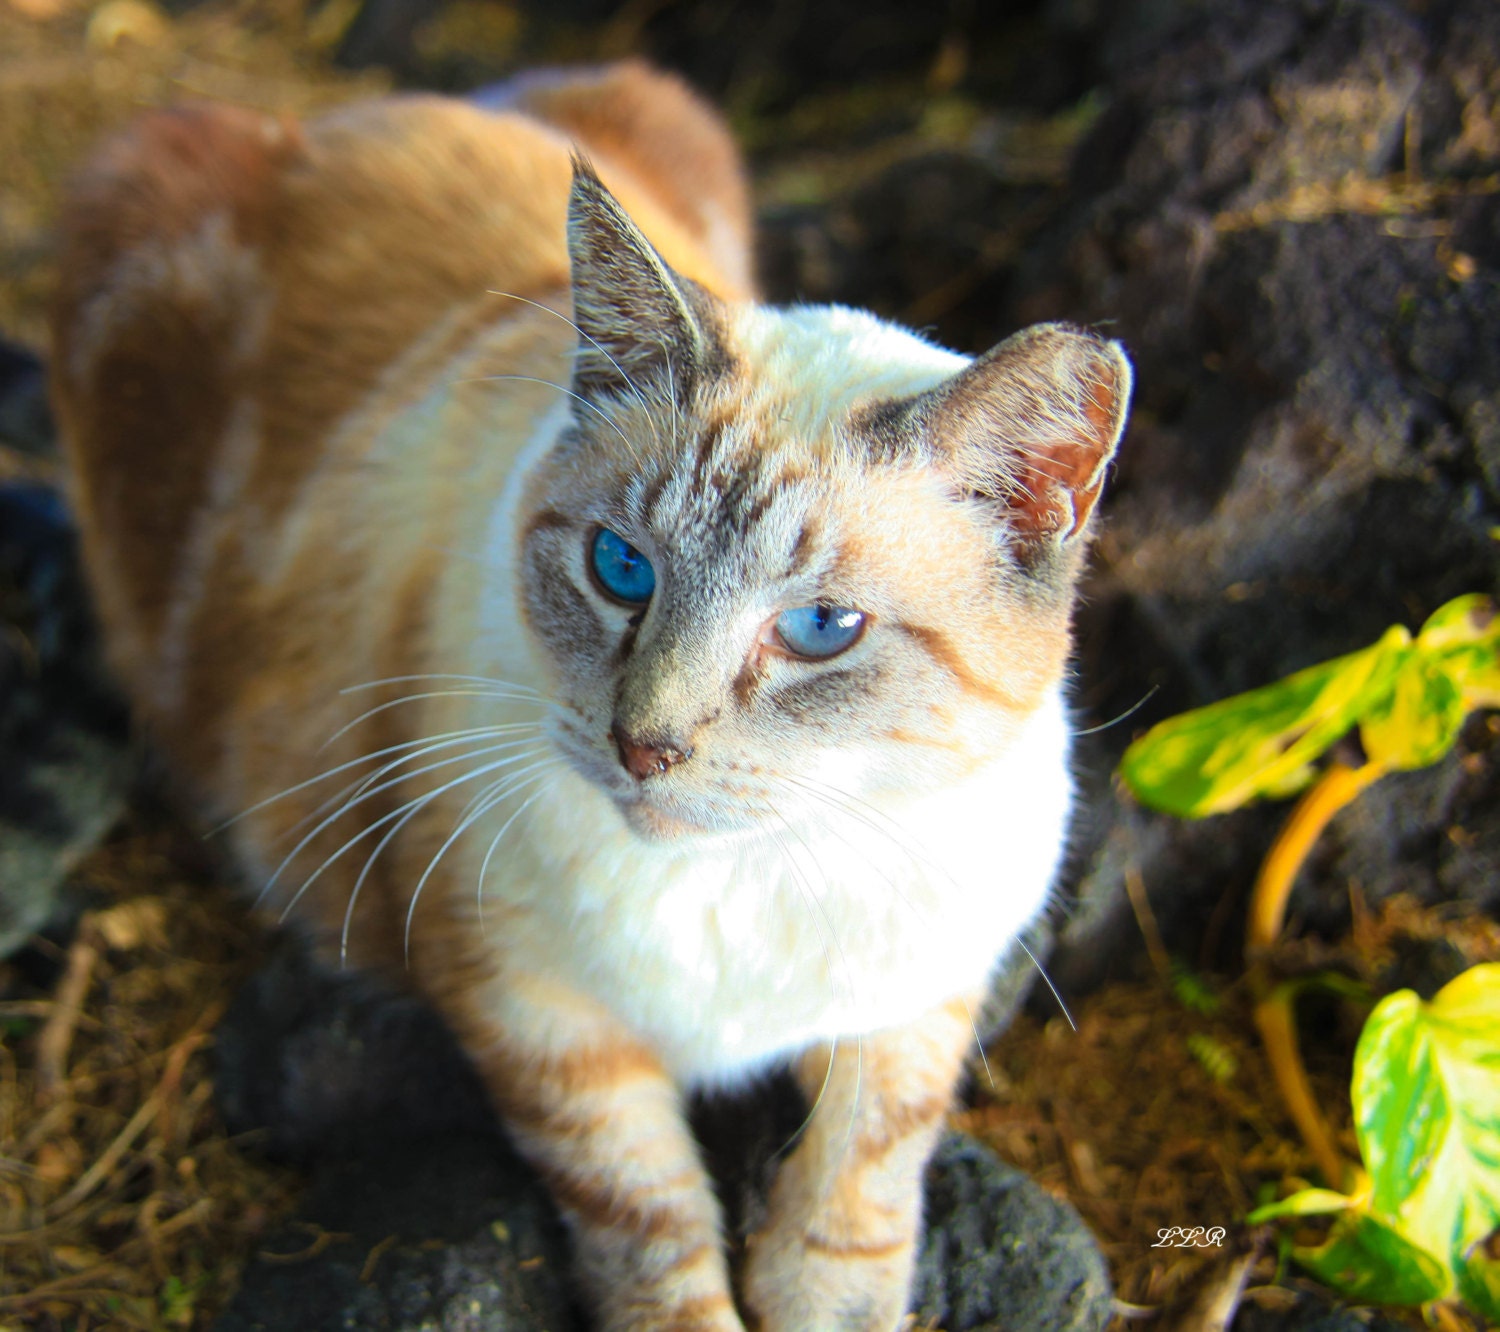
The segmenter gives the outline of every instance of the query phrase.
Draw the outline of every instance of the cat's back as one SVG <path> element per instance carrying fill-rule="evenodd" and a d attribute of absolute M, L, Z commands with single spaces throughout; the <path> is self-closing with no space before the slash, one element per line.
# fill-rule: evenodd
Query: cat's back
<path fill-rule="evenodd" d="M 311 476 L 359 450 L 361 429 L 471 339 L 507 320 L 536 326 L 530 340 L 552 355 L 551 376 L 565 383 L 573 330 L 529 301 L 566 316 L 570 299 L 565 225 L 573 153 L 587 155 L 673 267 L 728 298 L 750 295 L 749 210 L 739 158 L 719 119 L 680 82 L 634 61 L 592 70 L 528 76 L 479 105 L 430 96 L 395 97 L 353 105 L 301 124 L 246 109 L 206 104 L 149 113 L 104 148 L 78 176 L 64 214 L 54 326 L 55 400 L 73 471 L 74 496 L 87 559 L 116 662 L 139 697 L 177 676 L 178 659 L 203 659 L 193 640 L 204 588 L 213 588 L 219 624 L 204 640 L 247 642 L 222 622 L 257 585 L 276 533 L 291 526 Z M 207 670 L 221 701 L 240 659 Z"/>

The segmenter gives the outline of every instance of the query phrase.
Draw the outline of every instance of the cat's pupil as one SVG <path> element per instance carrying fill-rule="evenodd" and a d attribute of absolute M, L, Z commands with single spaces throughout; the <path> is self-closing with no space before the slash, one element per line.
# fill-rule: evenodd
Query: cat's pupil
<path fill-rule="evenodd" d="M 593 573 L 602 590 L 616 601 L 631 605 L 639 605 L 649 601 L 655 586 L 654 568 L 647 557 L 611 529 L 601 527 L 595 533 L 590 546 L 590 562 Z"/>
<path fill-rule="evenodd" d="M 795 608 L 782 612 L 776 620 L 776 631 L 783 645 L 796 655 L 813 659 L 832 657 L 852 647 L 862 634 L 866 616 L 857 609 L 820 604 Z"/>

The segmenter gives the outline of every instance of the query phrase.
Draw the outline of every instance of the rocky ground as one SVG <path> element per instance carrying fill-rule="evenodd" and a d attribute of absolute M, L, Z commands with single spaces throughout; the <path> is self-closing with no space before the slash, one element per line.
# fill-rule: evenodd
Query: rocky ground
<path fill-rule="evenodd" d="M 51 215 L 67 163 L 136 105 L 202 92 L 295 112 L 396 84 L 465 90 L 532 62 L 641 52 L 682 71 L 729 110 L 753 163 L 769 297 L 856 302 L 977 351 L 1028 321 L 1063 317 L 1107 328 L 1131 349 L 1139 385 L 1080 619 L 1081 770 L 1087 798 L 1049 970 L 1076 1007 L 1077 1035 L 1034 995 L 958 1123 L 999 1150 L 1008 1167 L 955 1138 L 934 1176 L 920 1314 L 945 1328 L 1100 1326 L 1111 1306 L 1085 1218 L 1111 1267 L 1119 1319 L 1151 1308 L 1158 1326 L 1202 1327 L 1237 1258 L 1266 1243 L 1237 1223 L 1263 1190 L 1310 1170 L 1268 1090 L 1236 980 L 1247 889 L 1281 812 L 1265 807 L 1189 825 L 1152 816 L 1120 797 L 1109 778 L 1125 744 L 1149 722 L 1370 642 L 1390 623 L 1413 625 L 1451 596 L 1500 584 L 1500 10 L 1484 1 L 1052 0 L 1015 5 L 699 0 L 644 4 L 274 0 L 158 9 L 143 0 L 0 0 L 0 829 L 0 935 L 32 942 L 9 964 L 0 1001 L 0 1316 L 41 1328 L 205 1326 L 251 1259 L 224 1328 L 291 1327 L 285 1308 L 326 1308 L 324 1327 L 565 1326 L 569 1316 L 551 1213 L 499 1149 L 462 1071 L 403 1001 L 324 990 L 281 951 L 216 1040 L 225 1113 L 310 1169 L 312 1184 L 288 1230 L 267 1230 L 287 1182 L 229 1144 L 208 1099 L 207 1035 L 264 946 L 211 883 L 223 879 L 158 806 L 94 653 L 49 442 L 42 363 Z M 1477 717 L 1454 754 L 1428 771 L 1385 779 L 1336 820 L 1293 898 L 1293 914 L 1318 963 L 1426 993 L 1495 949 L 1500 870 L 1500 725 Z M 1234 1327 L 1358 1327 L 1264 1257 L 1250 1264 Z M 1169 951 L 1220 998 L 1214 1015 L 1186 1008 L 1144 970 L 1126 882 L 1142 886 Z M 1310 1063 L 1335 1118 L 1359 1012 L 1333 1006 L 1310 1016 Z M 384 1096 L 418 1048 L 446 1088 L 444 1115 Z M 1160 1226 L 1226 1224 L 1231 1254 L 1150 1250 Z M 764 1109 L 716 1131 L 769 1142 Z M 987 1301 L 1002 1286 L 1023 1302 L 1008 1314 Z"/>

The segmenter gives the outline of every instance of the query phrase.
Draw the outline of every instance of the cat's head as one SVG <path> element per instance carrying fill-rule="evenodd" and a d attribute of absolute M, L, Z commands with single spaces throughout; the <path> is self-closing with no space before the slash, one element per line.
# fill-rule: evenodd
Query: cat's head
<path fill-rule="evenodd" d="M 630 825 L 648 838 L 789 819 L 824 800 L 939 788 L 994 760 L 1060 683 L 1069 647 L 1069 617 L 1088 524 L 1125 419 L 1132 373 L 1120 345 L 1079 329 L 1047 324 L 1019 333 L 976 360 L 956 356 L 867 314 L 841 308 L 729 305 L 671 271 L 590 170 L 578 169 L 568 218 L 576 321 L 581 333 L 571 388 L 579 396 L 573 422 L 530 477 L 521 515 L 519 601 L 561 706 L 555 739 L 574 765 L 613 796 Z"/>

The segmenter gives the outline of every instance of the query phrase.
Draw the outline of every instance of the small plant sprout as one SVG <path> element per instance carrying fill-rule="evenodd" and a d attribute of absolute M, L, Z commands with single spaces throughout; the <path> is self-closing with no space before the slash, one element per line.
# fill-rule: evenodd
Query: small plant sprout
<path fill-rule="evenodd" d="M 1119 773 L 1135 796 L 1149 806 L 1189 819 L 1235 809 L 1257 799 L 1302 794 L 1261 865 L 1250 902 L 1246 954 L 1255 1000 L 1255 1016 L 1281 1096 L 1331 1189 L 1308 1189 L 1252 1213 L 1251 1222 L 1333 1213 L 1334 1226 L 1320 1246 L 1293 1246 L 1292 1256 L 1327 1283 L 1353 1297 L 1384 1303 L 1419 1304 L 1457 1296 L 1490 1320 L 1500 1320 L 1500 1263 L 1491 1249 L 1500 1221 L 1500 965 L 1475 966 L 1425 1004 L 1411 990 L 1389 995 L 1370 1014 L 1356 1051 L 1352 1095 L 1362 1168 L 1344 1160 L 1316 1104 L 1298 1051 L 1293 1008 L 1298 982 L 1273 983 L 1265 959 L 1282 932 L 1289 895 L 1302 863 L 1332 816 L 1386 773 L 1428 766 L 1450 751 L 1469 712 L 1500 705 L 1500 617 L 1489 597 L 1469 594 L 1449 602 L 1432 615 L 1415 637 L 1398 625 L 1364 650 L 1302 670 L 1276 683 L 1164 721 L 1129 747 Z M 1319 761 L 1351 733 L 1358 736 L 1362 762 Z"/>

